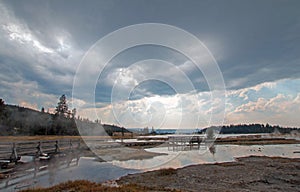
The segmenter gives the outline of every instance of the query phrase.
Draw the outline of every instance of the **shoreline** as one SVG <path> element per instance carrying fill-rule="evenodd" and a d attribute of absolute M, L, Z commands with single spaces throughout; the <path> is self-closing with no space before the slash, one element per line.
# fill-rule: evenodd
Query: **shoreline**
<path fill-rule="evenodd" d="M 265 187 L 271 186 L 283 190 L 293 191 L 294 188 L 299 189 L 300 183 L 295 182 L 295 179 L 288 177 L 300 177 L 299 173 L 293 173 L 296 170 L 300 171 L 300 156 L 298 155 L 300 144 L 292 144 L 293 148 L 278 147 L 273 147 L 265 144 L 261 144 L 263 147 L 251 145 L 248 147 L 231 143 L 228 146 L 218 143 L 215 146 L 214 153 L 210 151 L 205 155 L 203 159 L 199 159 L 194 153 L 195 150 L 186 150 L 182 151 L 182 157 L 186 157 L 186 155 L 191 155 L 188 161 L 178 158 L 171 162 L 173 169 L 163 166 L 159 169 L 154 170 L 148 169 L 148 171 L 133 174 L 120 177 L 120 176 L 101 181 L 93 180 L 84 182 L 103 182 L 101 183 L 96 183 L 97 186 L 116 187 L 119 189 L 130 186 L 138 186 L 143 188 L 147 191 L 154 187 L 156 191 L 166 191 L 170 190 L 185 191 L 198 191 L 199 187 L 206 189 L 203 191 L 210 191 L 210 187 L 219 180 L 227 180 L 227 185 L 237 185 L 238 191 L 243 191 L 241 187 L 248 187 L 250 191 L 260 191 L 265 189 Z M 151 150 L 147 150 L 145 146 L 141 147 L 99 148 L 96 145 L 92 150 L 86 147 L 73 151 L 80 156 L 94 156 L 96 152 L 99 162 L 116 160 L 114 163 L 120 162 L 122 168 L 129 169 L 135 169 L 130 167 L 132 165 L 139 165 L 140 160 L 142 166 L 149 166 L 147 162 L 159 162 L 169 155 L 174 155 L 174 151 L 169 153 L 167 149 Z M 265 168 L 269 169 L 268 165 L 268 161 L 274 161 L 273 169 L 274 174 L 268 174 L 268 178 L 262 177 L 261 179 L 258 172 L 254 179 L 247 180 L 248 175 L 241 175 L 237 178 L 242 178 L 242 184 L 233 182 L 235 178 L 227 177 L 227 175 L 238 175 L 242 172 L 248 173 L 255 169 L 265 170 Z M 217 189 L 212 191 L 223 191 L 227 188 L 221 183 L 216 185 Z M 288 161 L 295 165 L 292 170 L 280 161 Z M 252 189 L 251 183 L 258 183 L 262 185 L 262 189 Z M 226 160 L 226 154 L 232 155 L 234 161 L 222 161 L 223 156 Z M 75 186 L 77 181 L 68 181 L 73 179 L 71 178 L 63 181 L 72 182 Z M 272 178 L 278 174 L 284 176 L 284 178 Z M 60 181 L 51 188 L 63 185 Z M 282 172 L 276 173 L 279 165 Z M 292 175 L 284 175 L 286 172 L 293 172 Z M 211 180 L 206 180 L 202 176 L 208 176 Z M 202 160 L 206 161 L 209 163 L 199 164 Z M 185 183 L 188 183 L 194 187 L 188 187 Z M 286 183 L 291 184 L 296 183 L 296 186 L 292 185 L 285 185 Z M 211 158 L 219 163 L 214 162 L 210 162 Z M 269 157 L 272 154 L 279 157 Z M 218 176 L 218 171 L 224 174 Z M 90 179 L 87 177 L 81 177 L 81 179 Z M 225 168 L 221 172 L 219 167 Z M 285 146 L 285 144 L 279 144 L 279 146 Z M 234 168 L 237 170 L 232 170 L 227 168 Z M 204 186 L 198 184 L 204 182 Z M 283 181 L 288 181 L 285 183 L 279 183 Z M 245 156 L 245 152 L 250 154 Z M 215 168 L 206 168 L 216 166 Z M 119 164 L 111 164 L 114 166 Z M 215 174 L 211 175 L 212 171 Z M 145 179 L 140 180 L 140 177 Z M 283 189 L 280 188 L 282 185 Z M 125 165 L 128 167 L 123 167 Z M 193 183 L 188 182 L 193 181 Z"/>
<path fill-rule="evenodd" d="M 224 192 L 222 191 L 233 192 L 260 191 L 284 191 L 295 192 L 300 190 L 300 182 L 298 179 L 300 175 L 300 158 L 286 158 L 278 157 L 256 156 L 245 157 L 237 158 L 235 162 L 229 162 L 206 164 L 191 165 L 176 169 L 163 169 L 139 173 L 130 174 L 122 177 L 116 180 L 107 181 L 102 183 L 96 183 L 84 180 L 71 181 L 59 184 L 49 188 L 40 188 L 23 190 L 23 192 L 52 191 L 88 191 L 92 190 L 121 191 L 172 191 L 195 192 Z"/>
<path fill-rule="evenodd" d="M 228 191 L 232 192 L 245 191 L 299 191 L 300 187 L 300 181 L 296 178 L 300 178 L 300 158 L 286 158 L 278 157 L 256 156 L 244 157 L 236 158 L 236 161 L 219 163 L 205 164 L 191 165 L 176 169 L 164 169 L 133 174 L 122 177 L 115 182 L 119 185 L 130 185 L 135 184 L 146 187 L 151 187 L 154 183 L 156 187 L 161 187 L 168 189 L 192 192 L 207 191 Z"/>

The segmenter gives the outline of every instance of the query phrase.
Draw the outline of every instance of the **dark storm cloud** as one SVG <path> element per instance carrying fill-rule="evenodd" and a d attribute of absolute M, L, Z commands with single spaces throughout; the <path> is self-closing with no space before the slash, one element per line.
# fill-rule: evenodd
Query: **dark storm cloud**
<path fill-rule="evenodd" d="M 195 35 L 202 40 L 216 58 L 223 74 L 227 89 L 235 89 L 253 86 L 260 83 L 287 78 L 299 78 L 300 74 L 299 56 L 300 48 L 300 15 L 299 11 L 300 1 L 278 1 L 274 0 L 268 1 L 87 1 L 55 1 L 0 1 L 2 9 L 7 10 L 6 16 L 1 20 L 2 34 L 1 43 L 10 46 L 11 52 L 5 51 L 5 47 L 1 48 L 0 57 L 2 72 L 0 81 L 15 81 L 23 79 L 37 82 L 41 92 L 50 94 L 70 93 L 72 88 L 72 81 L 76 68 L 85 52 L 91 46 L 100 38 L 113 31 L 128 25 L 147 22 L 153 22 L 170 24 L 181 28 Z M 2 28 L 11 24 L 19 26 L 19 35 L 26 34 L 23 38 L 27 47 L 17 40 L 8 39 L 9 33 Z M 204 78 L 197 72 L 188 74 L 193 81 L 203 82 L 195 86 L 201 91 L 205 91 L 207 87 Z M 140 58 L 148 58 L 151 53 L 146 50 L 139 52 Z M 169 54 L 174 57 L 173 62 L 180 66 L 184 61 L 176 61 L 176 56 Z M 121 59 L 123 60 L 132 61 L 129 54 Z M 107 85 L 103 85 L 103 91 L 108 90 Z M 121 63 L 112 67 L 123 67 Z M 26 41 L 30 33 L 30 40 Z M 103 96 L 109 96 L 106 94 L 99 94 Z"/>

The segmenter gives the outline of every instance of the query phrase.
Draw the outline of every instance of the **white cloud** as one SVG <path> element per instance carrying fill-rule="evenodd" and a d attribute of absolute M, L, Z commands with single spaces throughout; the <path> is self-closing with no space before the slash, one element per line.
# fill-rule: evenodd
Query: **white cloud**
<path fill-rule="evenodd" d="M 37 104 L 32 104 L 28 102 L 24 101 L 21 101 L 19 105 L 23 107 L 29 108 L 35 110 L 39 110 Z"/>
<path fill-rule="evenodd" d="M 1 35 L 0 40 L 0 53 L 5 59 L 13 61 L 14 65 L 28 70 L 19 72 L 27 74 L 21 74 L 25 80 L 27 76 L 37 76 L 53 84 L 57 81 L 60 82 L 60 86 L 72 86 L 73 74 L 75 73 L 76 67 L 83 52 L 72 46 L 71 35 L 63 29 L 57 30 L 57 34 L 53 34 L 53 36 L 57 36 L 57 42 L 48 43 L 39 38 L 44 36 L 37 37 L 34 32 L 29 28 L 24 20 L 16 17 L 13 11 L 12 11 L 2 3 L 0 3 L 0 31 Z M 2 65 L 7 65 L 7 63 L 0 63 Z"/>
<path fill-rule="evenodd" d="M 296 86 L 299 82 L 299 79 L 286 79 L 281 81 L 273 82 L 268 82 L 264 83 L 251 87 L 232 91 L 228 91 L 228 99 L 229 101 L 227 105 L 229 105 L 231 109 L 227 109 L 226 118 L 226 123 L 254 123 L 252 122 L 277 124 L 287 126 L 299 126 L 300 122 L 297 117 L 300 112 L 299 97 L 299 87 Z M 237 98 L 241 98 L 243 100 L 238 102 Z M 294 85 L 296 88 L 293 88 Z"/>
<path fill-rule="evenodd" d="M 29 44 L 33 47 L 37 49 L 39 52 L 44 53 L 52 53 L 54 52 L 52 49 L 48 48 L 43 45 L 34 37 L 33 38 L 32 34 L 28 31 L 23 30 L 26 29 L 24 26 L 13 24 L 8 24 L 2 26 L 5 32 L 9 35 L 9 39 L 15 41 L 17 41 L 17 43 L 24 44 Z"/>
<path fill-rule="evenodd" d="M 145 97 L 138 100 L 128 101 L 124 101 L 114 105 L 110 105 L 101 109 L 98 115 L 104 117 L 109 116 L 110 120 L 114 119 L 114 123 L 124 123 L 124 126 L 134 127 L 153 126 L 157 127 L 161 126 L 170 127 L 175 127 L 181 124 L 182 127 L 192 127 L 196 125 L 203 128 L 209 124 L 211 113 L 219 114 L 223 106 L 219 98 L 211 99 L 211 92 L 205 92 L 195 93 L 185 94 L 177 94 L 170 96 L 155 96 Z M 300 111 L 300 93 L 292 95 L 288 94 L 277 88 L 285 84 L 291 84 L 293 80 L 286 80 L 277 82 L 265 83 L 255 86 L 238 90 L 228 91 L 227 97 L 225 124 L 236 123 L 254 123 L 252 122 L 278 124 L 286 126 L 297 126 L 300 122 L 296 116 Z M 264 95 L 264 93 L 270 91 L 278 94 L 274 96 Z M 254 101 L 251 94 L 258 98 Z M 113 115 L 112 110 L 115 110 L 116 116 Z M 240 103 L 235 99 L 241 98 Z M 119 122 L 115 119 L 121 120 Z"/>
<path fill-rule="evenodd" d="M 5 94 L 7 99 L 6 101 L 7 103 L 23 105 L 31 108 L 39 110 L 39 108 L 43 107 L 46 109 L 50 108 L 54 108 L 56 106 L 58 99 L 58 97 L 54 95 L 50 94 L 46 94 L 40 91 L 37 83 L 33 81 L 27 81 L 21 80 L 23 81 L 11 82 L 3 82 L 2 84 L 3 86 L 0 90 L 1 92 Z M 14 91 L 9 91 L 12 90 Z"/>
<path fill-rule="evenodd" d="M 198 68 L 197 67 L 193 62 L 192 63 L 189 59 L 188 61 L 186 61 L 182 64 L 178 66 L 179 69 L 186 73 L 190 72 Z"/>
<path fill-rule="evenodd" d="M 271 89 L 275 89 L 277 84 L 276 82 L 266 82 L 259 84 L 255 86 L 251 87 L 252 89 L 258 92 L 259 91 L 264 88 L 267 88 L 271 90 Z"/>
<path fill-rule="evenodd" d="M 203 92 L 201 93 L 193 93 L 169 95 L 160 96 L 158 95 L 150 96 L 135 100 L 119 101 L 100 108 L 92 109 L 94 108 L 84 108 L 79 110 L 79 114 L 83 115 L 90 115 L 90 119 L 102 119 L 105 123 L 118 124 L 125 127 L 151 127 L 153 126 L 157 128 L 176 128 L 180 127 L 185 128 L 195 128 L 208 126 L 210 122 L 211 114 L 212 113 L 219 115 L 221 107 L 219 98 L 210 101 L 211 93 L 207 92 Z"/>
<path fill-rule="evenodd" d="M 133 66 L 135 67 L 125 68 L 118 68 L 112 69 L 112 72 L 110 72 L 105 80 L 105 81 L 108 85 L 121 87 L 128 88 L 133 88 L 138 85 L 139 81 L 142 81 L 144 76 L 144 74 L 143 76 L 144 71 L 141 67 L 137 66 Z"/>

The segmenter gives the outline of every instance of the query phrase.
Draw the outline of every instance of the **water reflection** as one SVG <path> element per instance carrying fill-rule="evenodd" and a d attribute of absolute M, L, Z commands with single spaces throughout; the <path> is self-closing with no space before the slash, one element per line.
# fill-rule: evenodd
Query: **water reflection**
<path fill-rule="evenodd" d="M 209 147 L 209 152 L 214 156 L 216 152 L 216 147 L 217 146 L 213 145 Z"/>
<path fill-rule="evenodd" d="M 166 153 L 169 155 L 161 156 L 157 156 L 152 159 L 139 160 L 119 161 L 113 161 L 113 164 L 121 167 L 138 169 L 147 170 L 154 170 L 162 168 L 178 168 L 183 167 L 188 165 L 199 164 L 213 163 L 220 162 L 226 162 L 235 161 L 235 159 L 239 157 L 252 156 L 272 156 L 292 158 L 300 158 L 300 153 L 293 153 L 300 150 L 300 146 L 296 144 L 285 144 L 283 145 L 241 145 L 212 145 L 210 148 L 202 147 L 198 150 L 193 150 L 175 151 L 171 151 L 166 147 L 146 149 L 147 151 L 152 152 L 162 153 Z"/>
<path fill-rule="evenodd" d="M 258 156 L 274 156 L 294 158 L 300 158 L 300 153 L 294 153 L 300 150 L 300 144 L 287 144 L 285 145 L 253 145 L 249 146 L 231 145 L 215 145 L 208 148 L 206 146 L 202 146 L 198 149 L 194 150 L 174 151 L 168 149 L 168 147 L 151 148 L 146 150 L 150 152 L 162 153 L 166 153 L 167 155 L 156 156 L 152 159 L 134 160 L 123 161 L 101 162 L 94 158 L 82 157 L 69 155 L 55 158 L 49 161 L 34 161 L 22 165 L 22 169 L 15 169 L 16 174 L 11 176 L 12 177 L 0 181 L 0 191 L 15 191 L 31 187 L 40 186 L 47 187 L 71 180 L 76 180 L 83 179 L 95 182 L 103 182 L 109 180 L 116 179 L 127 174 L 140 172 L 138 169 L 142 171 L 153 170 L 163 168 L 179 168 L 188 165 L 235 161 L 235 158 L 253 155 Z"/>
<path fill-rule="evenodd" d="M 46 187 L 52 186 L 57 184 L 71 180 L 88 180 L 96 182 L 103 182 L 107 180 L 114 179 L 125 175 L 129 173 L 136 173 L 136 170 L 131 170 L 118 167 L 114 166 L 110 163 L 104 162 L 99 162 L 97 158 L 82 157 L 71 155 L 67 155 L 62 157 L 55 157 L 48 161 L 33 161 L 16 168 L 9 178 L 0 181 L 0 191 L 18 191 L 23 189 L 41 186 Z"/>
<path fill-rule="evenodd" d="M 22 164 L 19 164 L 13 168 L 9 174 L 7 179 L 0 181 L 0 190 L 12 191 L 21 189 L 31 187 L 39 183 L 40 178 L 45 175 L 49 175 L 48 183 L 51 185 L 55 183 L 56 174 L 59 170 L 77 166 L 79 161 L 79 157 L 73 154 L 65 155 L 61 154 L 57 155 L 49 161 L 40 161 L 31 156 L 27 156 L 21 157 Z"/>

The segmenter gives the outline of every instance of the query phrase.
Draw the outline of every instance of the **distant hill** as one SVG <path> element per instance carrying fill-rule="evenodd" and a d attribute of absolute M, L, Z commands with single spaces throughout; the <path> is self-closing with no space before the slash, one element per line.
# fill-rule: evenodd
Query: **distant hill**
<path fill-rule="evenodd" d="M 268 124 L 264 125 L 265 124 L 241 124 L 239 125 L 233 125 L 223 126 L 221 127 L 220 131 L 221 134 L 246 134 L 265 133 L 291 133 L 292 131 L 296 132 L 300 132 L 300 129 L 298 128 L 290 128 L 286 127 L 286 128 L 278 126 L 278 125 L 273 126 Z M 199 131 L 200 133 L 204 133 L 207 129 L 212 128 L 220 128 L 220 127 L 208 127 L 210 128 L 206 128 Z"/>
<path fill-rule="evenodd" d="M 82 120 L 74 118 L 67 117 L 38 111 L 23 107 L 11 105 L 2 104 L 0 107 L 0 136 L 15 135 L 79 135 L 78 128 L 81 134 L 92 135 L 111 135 L 115 132 L 130 132 L 126 129 L 113 125 L 104 125 L 86 120 Z"/>

